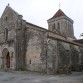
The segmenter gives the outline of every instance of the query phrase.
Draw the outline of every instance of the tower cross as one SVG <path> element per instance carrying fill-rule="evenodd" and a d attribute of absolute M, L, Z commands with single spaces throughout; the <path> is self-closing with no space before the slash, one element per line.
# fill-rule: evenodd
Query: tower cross
<path fill-rule="evenodd" d="M 10 5 L 8 2 L 8 7 Z"/>
<path fill-rule="evenodd" d="M 61 6 L 61 3 L 59 3 L 59 10 Z"/>

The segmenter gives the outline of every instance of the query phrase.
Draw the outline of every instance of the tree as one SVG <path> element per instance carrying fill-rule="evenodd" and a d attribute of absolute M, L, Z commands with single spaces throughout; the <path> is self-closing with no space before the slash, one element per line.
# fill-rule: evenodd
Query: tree
<path fill-rule="evenodd" d="M 81 33 L 80 36 L 83 36 L 83 33 Z"/>

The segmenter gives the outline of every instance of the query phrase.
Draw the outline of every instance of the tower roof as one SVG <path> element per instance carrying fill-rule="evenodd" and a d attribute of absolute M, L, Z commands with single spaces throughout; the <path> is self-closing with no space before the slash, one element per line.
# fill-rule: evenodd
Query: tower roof
<path fill-rule="evenodd" d="M 59 9 L 52 18 L 51 18 L 48 20 L 55 18 L 63 16 L 67 16 L 66 15 L 61 9 Z"/>

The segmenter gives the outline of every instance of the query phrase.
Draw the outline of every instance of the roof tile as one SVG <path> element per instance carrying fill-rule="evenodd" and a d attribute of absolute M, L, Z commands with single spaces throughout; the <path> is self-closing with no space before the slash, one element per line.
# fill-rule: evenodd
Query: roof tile
<path fill-rule="evenodd" d="M 51 18 L 48 20 L 55 18 L 63 16 L 67 16 L 66 15 L 61 9 L 59 9 L 52 18 Z"/>

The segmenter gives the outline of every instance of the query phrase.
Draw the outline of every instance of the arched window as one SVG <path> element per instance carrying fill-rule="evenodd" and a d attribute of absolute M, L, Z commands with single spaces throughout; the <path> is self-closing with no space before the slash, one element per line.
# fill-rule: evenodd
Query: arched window
<path fill-rule="evenodd" d="M 55 22 L 52 26 L 52 31 L 56 30 L 55 29 Z"/>
<path fill-rule="evenodd" d="M 5 28 L 4 33 L 4 38 L 6 42 L 8 38 L 8 30 L 9 29 Z"/>
<path fill-rule="evenodd" d="M 60 25 L 58 21 L 58 25 L 57 23 L 58 27 L 58 29 L 60 29 Z"/>

